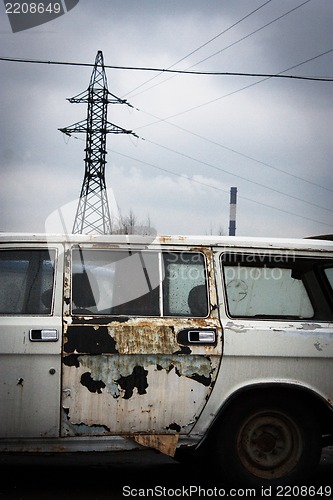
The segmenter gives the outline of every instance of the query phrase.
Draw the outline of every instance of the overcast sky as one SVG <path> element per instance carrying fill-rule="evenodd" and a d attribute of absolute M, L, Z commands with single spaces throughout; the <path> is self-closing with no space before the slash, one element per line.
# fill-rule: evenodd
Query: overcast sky
<path fill-rule="evenodd" d="M 107 69 L 108 88 L 113 94 L 127 99 L 134 109 L 119 105 L 108 105 L 108 121 L 138 134 L 139 139 L 125 135 L 108 134 L 106 176 L 110 207 L 114 216 L 132 211 L 141 223 L 149 217 L 158 234 L 228 234 L 230 187 L 238 188 L 236 233 L 240 236 L 302 237 L 333 232 L 333 82 L 244 76 L 226 76 L 171 74 L 123 69 Z M 307 77 L 333 77 L 333 1 L 327 0 L 80 0 L 77 6 L 59 18 L 31 29 L 13 33 L 2 2 L 0 6 L 0 57 L 93 64 L 100 49 L 106 66 L 188 69 L 205 72 L 230 72 L 252 74 L 279 74 Z M 64 215 L 66 230 L 71 229 L 84 175 L 85 135 L 76 133 L 71 139 L 57 130 L 85 119 L 86 104 L 71 104 L 66 100 L 88 88 L 92 67 L 0 61 L 1 124 L 0 129 L 0 231 L 62 231 L 59 214 Z"/>

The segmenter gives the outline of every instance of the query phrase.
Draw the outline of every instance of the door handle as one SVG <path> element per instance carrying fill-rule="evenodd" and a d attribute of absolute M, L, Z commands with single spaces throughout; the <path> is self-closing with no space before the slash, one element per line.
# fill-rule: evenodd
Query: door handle
<path fill-rule="evenodd" d="M 53 342 L 58 341 L 59 337 L 57 329 L 31 329 L 29 333 L 29 337 L 30 341 L 35 342 Z"/>
<path fill-rule="evenodd" d="M 191 344 L 212 345 L 216 345 L 217 340 L 216 335 L 216 330 L 207 328 L 199 328 L 197 329 L 188 329 L 182 330 L 178 333 L 177 340 L 182 344 Z"/>
<path fill-rule="evenodd" d="M 193 343 L 214 344 L 216 341 L 216 334 L 215 330 L 189 330 L 188 333 L 188 342 Z"/>

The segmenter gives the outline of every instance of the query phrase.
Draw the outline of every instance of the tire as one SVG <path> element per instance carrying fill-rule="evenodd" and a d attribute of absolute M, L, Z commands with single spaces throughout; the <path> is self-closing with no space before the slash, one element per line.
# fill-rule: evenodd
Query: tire
<path fill-rule="evenodd" d="M 255 396 L 239 399 L 228 410 L 220 423 L 219 429 L 217 433 L 217 444 L 216 451 L 218 463 L 226 480 L 235 483 L 256 487 L 284 485 L 294 485 L 305 479 L 317 467 L 321 454 L 321 436 L 316 420 L 309 409 L 296 401 L 286 401 L 278 400 L 267 394 L 265 398 L 259 399 Z"/>

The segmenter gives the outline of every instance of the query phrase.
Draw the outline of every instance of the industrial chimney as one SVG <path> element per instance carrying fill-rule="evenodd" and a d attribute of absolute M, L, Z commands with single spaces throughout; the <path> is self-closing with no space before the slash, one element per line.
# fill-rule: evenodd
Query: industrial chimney
<path fill-rule="evenodd" d="M 230 192 L 230 206 L 229 227 L 229 236 L 235 236 L 236 232 L 236 214 L 237 194 L 237 187 L 231 187 Z"/>

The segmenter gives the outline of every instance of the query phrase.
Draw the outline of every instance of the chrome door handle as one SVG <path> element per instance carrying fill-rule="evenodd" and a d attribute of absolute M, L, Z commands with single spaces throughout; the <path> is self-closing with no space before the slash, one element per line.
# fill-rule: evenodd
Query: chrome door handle
<path fill-rule="evenodd" d="M 177 343 L 184 345 L 190 345 L 197 344 L 215 346 L 217 343 L 217 330 L 214 328 L 202 328 L 190 328 L 184 329 L 179 331 L 177 337 Z"/>
<path fill-rule="evenodd" d="M 191 343 L 214 344 L 216 341 L 216 334 L 215 330 L 189 330 L 188 333 L 188 341 Z"/>
<path fill-rule="evenodd" d="M 29 333 L 29 337 L 30 341 L 37 342 L 53 342 L 58 341 L 59 337 L 58 330 L 56 329 L 31 329 Z"/>

